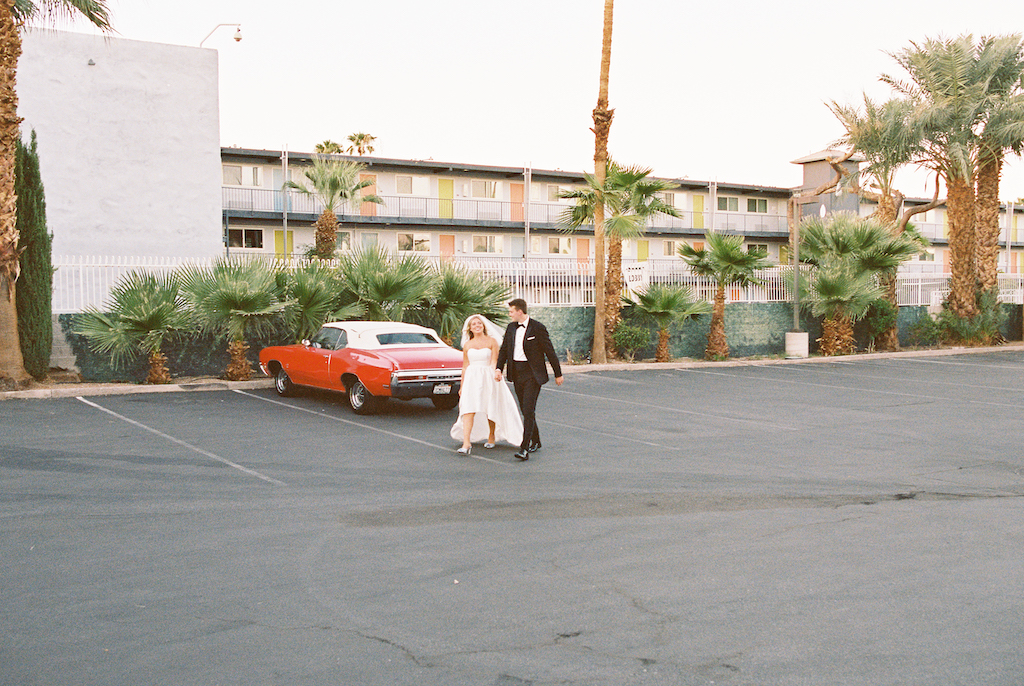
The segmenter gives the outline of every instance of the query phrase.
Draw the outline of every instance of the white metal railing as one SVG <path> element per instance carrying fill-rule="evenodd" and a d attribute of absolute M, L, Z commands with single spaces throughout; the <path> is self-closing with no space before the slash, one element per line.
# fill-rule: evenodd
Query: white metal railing
<path fill-rule="evenodd" d="M 446 258 L 426 256 L 425 261 L 435 264 L 444 259 L 507 284 L 512 297 L 522 297 L 535 306 L 592 306 L 594 302 L 594 260 L 567 258 L 533 259 L 462 256 Z M 134 270 L 166 273 L 186 263 L 209 265 L 219 258 L 202 260 L 167 257 L 56 257 L 54 261 L 53 311 L 57 313 L 79 312 L 90 306 L 103 307 L 112 288 L 121 277 Z M 649 284 L 660 283 L 690 286 L 696 297 L 712 302 L 717 288 L 710 279 L 693 274 L 681 259 L 653 259 L 645 261 L 623 260 L 624 293 L 642 290 Z M 774 267 L 757 272 L 760 284 L 747 287 L 731 287 L 726 290 L 726 302 L 790 302 L 792 297 L 788 267 Z M 900 305 L 933 305 L 937 298 L 940 303 L 949 289 L 949 274 L 900 273 L 897 279 L 897 297 Z M 1002 274 L 999 279 L 1000 299 L 1004 302 L 1024 303 L 1024 276 L 1017 274 Z M 296 256 L 286 261 L 267 256 L 268 260 L 286 268 L 294 268 L 307 260 Z"/>

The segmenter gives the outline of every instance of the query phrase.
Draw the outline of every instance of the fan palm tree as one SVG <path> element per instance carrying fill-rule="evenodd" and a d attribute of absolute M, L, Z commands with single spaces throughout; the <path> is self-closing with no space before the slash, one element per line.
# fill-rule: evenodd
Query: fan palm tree
<path fill-rule="evenodd" d="M 607 258 L 605 280 L 605 339 L 608 346 L 608 355 L 613 355 L 612 334 L 620 319 L 622 283 L 622 242 L 627 239 L 640 237 L 649 219 L 657 214 L 679 216 L 678 211 L 660 198 L 663 193 L 677 186 L 665 180 L 647 178 L 653 170 L 636 166 L 622 167 L 609 158 L 603 188 L 599 188 L 595 177 L 585 173 L 586 187 L 560 192 L 559 197 L 576 200 L 575 205 L 563 211 L 558 224 L 565 230 L 574 230 L 585 224 L 593 224 L 599 199 L 603 200 L 605 212 L 604 231 L 607 243 Z"/>
<path fill-rule="evenodd" d="M 414 322 L 435 329 L 444 341 L 450 345 L 454 345 L 466 319 L 473 314 L 479 314 L 493 321 L 500 321 L 506 317 L 507 309 L 504 304 L 509 296 L 508 286 L 502 282 L 490 279 L 477 272 L 472 272 L 458 265 L 447 263 L 437 267 L 431 278 L 432 286 L 421 304 L 408 313 Z"/>
<path fill-rule="evenodd" d="M 329 139 L 315 145 L 315 153 L 328 154 L 340 154 L 344 152 L 344 148 L 340 144 Z"/>
<path fill-rule="evenodd" d="M 351 298 L 347 299 L 337 271 L 320 261 L 315 261 L 298 269 L 287 277 L 287 298 L 292 304 L 285 312 L 285 319 L 296 341 L 312 338 L 326 321 L 340 321 L 362 317 L 365 312 L 365 307 Z"/>
<path fill-rule="evenodd" d="M 406 310 L 422 302 L 431 289 L 432 283 L 429 265 L 416 255 L 393 256 L 382 245 L 343 256 L 338 267 L 338 278 L 344 301 L 348 304 L 356 303 L 364 309 L 366 318 L 375 321 L 402 321 Z"/>
<path fill-rule="evenodd" d="M 365 154 L 374 152 L 373 141 L 375 140 L 375 136 L 365 133 L 360 132 L 349 135 L 346 139 L 351 143 L 348 147 L 348 153 L 351 154 L 355 153 L 361 156 Z"/>
<path fill-rule="evenodd" d="M 615 109 L 610 109 L 608 96 L 613 22 L 614 0 L 604 0 L 602 46 L 599 80 L 599 92 L 596 106 L 592 114 L 594 123 L 593 130 L 595 138 L 594 170 L 595 187 L 599 196 L 604 190 L 608 156 L 608 140 Z M 605 202 L 596 202 L 594 210 L 595 271 L 594 279 L 595 314 L 593 344 L 591 358 L 593 363 L 607 362 L 606 335 L 605 323 L 607 316 L 606 312 L 605 257 Z"/>
<path fill-rule="evenodd" d="M 302 183 L 291 180 L 287 181 L 284 186 L 314 197 L 323 203 L 324 209 L 314 224 L 315 232 L 315 250 L 318 257 L 325 259 L 334 257 L 337 241 L 338 221 L 335 211 L 341 204 L 347 204 L 353 211 L 357 210 L 361 202 L 369 202 L 383 204 L 383 200 L 375 194 L 360 195 L 360 191 L 374 184 L 372 180 L 358 178 L 366 166 L 355 162 L 329 159 L 321 155 L 314 155 L 310 166 L 303 170 L 306 182 Z"/>
<path fill-rule="evenodd" d="M 197 330 L 227 338 L 230 359 L 225 376 L 228 380 L 246 380 L 252 377 L 252 368 L 247 356 L 248 349 L 247 335 L 267 333 L 293 303 L 287 299 L 284 281 L 267 263 L 259 259 L 233 260 L 222 258 L 209 267 L 188 264 L 180 270 L 178 276 Z"/>
<path fill-rule="evenodd" d="M 815 316 L 824 315 L 822 350 L 824 354 L 839 354 L 853 351 L 853 324 L 865 314 L 873 298 L 864 303 L 863 299 L 877 292 L 876 298 L 885 293 L 882 284 L 894 281 L 899 265 L 925 249 L 928 243 L 918 232 L 911 230 L 896 234 L 892 233 L 891 226 L 875 218 L 862 218 L 852 213 L 836 213 L 825 219 L 809 216 L 801 225 L 801 260 L 815 268 L 808 286 L 808 304 Z"/>
<path fill-rule="evenodd" d="M 670 362 L 669 347 L 670 329 L 673 324 L 684 322 L 710 312 L 712 308 L 710 304 L 704 301 L 695 299 L 690 289 L 684 286 L 652 284 L 643 292 L 637 294 L 636 301 L 625 297 L 624 302 L 643 319 L 654 323 L 658 330 L 658 340 L 655 359 L 658 362 Z"/>
<path fill-rule="evenodd" d="M 20 137 L 20 118 L 17 112 L 16 74 L 22 50 L 21 32 L 28 22 L 51 23 L 55 19 L 80 15 L 96 26 L 106 31 L 112 30 L 105 0 L 6 0 L 0 4 L 0 386 L 21 387 L 32 379 L 24 367 L 17 326 L 15 286 L 20 271 L 18 250 L 19 234 L 17 227 L 15 181 L 17 141 Z"/>
<path fill-rule="evenodd" d="M 73 332 L 86 337 L 93 352 L 110 355 L 114 366 L 119 367 L 140 351 L 148 356 L 150 367 L 146 382 L 152 384 L 170 383 L 171 379 L 162 350 L 163 342 L 168 336 L 186 330 L 189 323 L 185 303 L 176 278 L 172 275 L 162 275 L 133 271 L 122 278 L 113 288 L 105 312 L 91 306 L 74 319 Z"/>
<path fill-rule="evenodd" d="M 705 247 L 698 249 L 684 243 L 679 248 L 678 253 L 695 274 L 711 278 L 716 284 L 711 323 L 705 357 L 710 360 L 727 359 L 729 354 L 724 318 L 726 289 L 731 286 L 744 286 L 761 283 L 755 272 L 768 266 L 767 256 L 761 251 L 747 251 L 743 249 L 743 237 L 720 234 L 708 231 L 705 235 Z"/>

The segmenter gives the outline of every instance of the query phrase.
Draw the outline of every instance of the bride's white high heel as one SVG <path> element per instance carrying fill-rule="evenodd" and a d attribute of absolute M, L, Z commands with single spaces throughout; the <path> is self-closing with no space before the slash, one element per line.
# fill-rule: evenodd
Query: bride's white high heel
<path fill-rule="evenodd" d="M 495 447 L 495 443 L 489 442 L 486 443 L 482 446 L 486 449 L 492 449 Z"/>
<path fill-rule="evenodd" d="M 456 451 L 458 454 L 466 456 L 471 454 L 471 446 L 467 447 L 461 447 Z"/>

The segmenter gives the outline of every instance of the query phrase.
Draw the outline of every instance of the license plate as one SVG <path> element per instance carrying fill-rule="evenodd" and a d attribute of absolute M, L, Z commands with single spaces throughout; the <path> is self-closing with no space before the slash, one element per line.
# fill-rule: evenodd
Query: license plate
<path fill-rule="evenodd" d="M 433 390 L 433 394 L 442 395 L 450 394 L 452 388 L 450 384 L 443 383 L 439 383 L 434 386 Z"/>

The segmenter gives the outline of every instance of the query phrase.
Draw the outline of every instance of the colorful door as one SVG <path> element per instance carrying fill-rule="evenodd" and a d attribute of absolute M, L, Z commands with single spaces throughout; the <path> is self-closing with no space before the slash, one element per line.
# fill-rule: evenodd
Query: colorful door
<path fill-rule="evenodd" d="M 280 259 L 286 259 L 294 253 L 294 244 L 293 231 L 275 230 L 274 234 L 275 238 L 275 256 Z"/>
<path fill-rule="evenodd" d="M 366 186 L 362 191 L 362 195 L 369 195 L 377 193 L 376 184 L 376 175 L 372 174 L 360 174 L 360 181 L 371 181 L 371 185 Z M 377 216 L 377 203 L 361 203 L 360 210 L 362 216 L 371 217 Z"/>
<path fill-rule="evenodd" d="M 637 245 L 637 261 L 647 261 L 649 258 L 649 240 L 637 240 L 636 247 Z"/>
<path fill-rule="evenodd" d="M 512 183 L 510 187 L 511 215 L 511 221 L 520 222 L 524 222 L 524 184 Z"/>
<path fill-rule="evenodd" d="M 704 229 L 705 227 L 703 211 L 704 213 L 704 196 L 695 194 L 693 196 L 693 228 L 698 229 Z"/>
<path fill-rule="evenodd" d="M 445 262 L 449 261 L 454 258 L 455 248 L 455 236 L 451 235 L 439 234 L 439 244 L 441 259 Z"/>
<path fill-rule="evenodd" d="M 452 179 L 438 179 L 438 186 L 439 208 L 439 218 L 443 218 L 450 219 L 454 217 L 453 209 L 454 183 Z"/>

